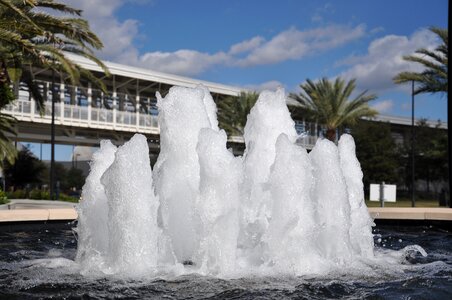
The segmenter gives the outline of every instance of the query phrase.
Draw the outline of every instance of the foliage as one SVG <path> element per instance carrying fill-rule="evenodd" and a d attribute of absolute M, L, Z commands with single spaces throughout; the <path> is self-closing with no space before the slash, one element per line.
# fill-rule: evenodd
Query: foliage
<path fill-rule="evenodd" d="M 255 92 L 245 93 L 247 92 L 242 92 L 239 97 L 233 97 L 231 96 L 217 103 L 218 111 L 218 115 L 219 127 L 223 129 L 227 132 L 228 136 L 242 136 L 244 132 L 243 131 L 246 124 L 248 114 L 250 113 L 251 109 L 254 105 L 258 99 L 259 94 Z"/>
<path fill-rule="evenodd" d="M 50 198 L 50 194 L 48 190 L 34 189 L 29 191 L 21 189 L 19 189 L 12 192 L 10 192 L 4 193 L 11 199 L 22 199 L 45 200 L 51 200 Z M 61 201 L 74 202 L 74 203 L 78 202 L 79 198 L 80 197 L 76 197 L 68 195 L 64 193 L 60 193 L 59 196 L 59 200 Z M 0 194 L 1 196 L 1 192 L 0 190 Z M 1 202 L 1 198 L 0 196 L 0 200 Z"/>
<path fill-rule="evenodd" d="M 432 189 L 434 182 L 438 183 L 447 180 L 448 176 L 448 163 L 447 140 L 447 131 L 439 129 L 439 124 L 435 127 L 429 127 L 425 120 L 420 120 L 417 124 L 415 138 L 415 178 L 418 180 L 425 180 L 427 187 L 426 191 L 429 195 L 433 191 L 437 193 L 441 192 L 437 189 Z M 401 164 L 403 165 L 404 169 L 400 177 L 404 179 L 407 186 L 411 186 L 411 139 L 406 139 L 399 149 L 402 155 Z"/>
<path fill-rule="evenodd" d="M 414 72 L 402 72 L 392 79 L 398 84 L 402 84 L 408 82 L 412 82 L 416 83 L 415 94 L 424 93 L 435 93 L 448 94 L 448 29 L 444 29 L 433 27 L 429 29 L 438 36 L 442 43 L 433 50 L 421 48 L 415 51 L 415 54 L 404 57 L 405 60 L 417 63 L 423 66 L 424 70 L 418 73 Z M 421 175 L 426 177 L 428 186 L 431 175 L 436 177 L 437 170 L 430 174 L 432 170 L 430 162 L 425 161 L 425 156 L 417 154 L 415 159 L 419 161 L 422 170 L 429 173 Z M 444 164 L 438 166 L 439 173 L 443 174 L 443 179 L 449 177 L 449 192 L 452 187 L 452 181 L 450 167 L 448 176 L 444 176 Z M 442 156 L 448 147 L 449 153 L 449 161 L 451 154 L 451 144 L 443 141 L 438 143 L 442 144 Z M 448 117 L 448 128 L 452 127 L 452 118 Z M 448 131 L 448 140 L 452 142 L 452 137 L 450 131 Z M 429 155 L 438 155 L 430 153 Z M 434 164 L 439 163 L 436 160 Z M 416 172 L 420 169 L 417 167 Z M 418 177 L 420 174 L 416 174 Z M 450 202 L 452 208 L 452 202 Z"/>
<path fill-rule="evenodd" d="M 16 135 L 14 127 L 16 120 L 15 118 L 9 115 L 2 113 L 1 110 L 5 108 L 5 106 L 13 102 L 15 99 L 13 92 L 8 87 L 6 82 L 0 82 L 0 167 L 3 167 L 3 163 L 6 159 L 11 165 L 17 157 L 17 152 L 11 140 L 7 135 L 8 133 L 12 135 Z"/>
<path fill-rule="evenodd" d="M 44 190 L 40 189 L 32 189 L 28 194 L 28 199 L 43 200 L 48 200 L 50 199 L 50 195 L 49 191 Z"/>
<path fill-rule="evenodd" d="M 429 29 L 438 36 L 442 43 L 432 51 L 424 48 L 419 49 L 415 51 L 416 54 L 402 57 L 404 60 L 421 64 L 425 69 L 421 72 L 402 72 L 393 79 L 395 83 L 400 84 L 414 81 L 416 84 L 415 94 L 424 93 L 448 92 L 448 29 L 444 29 L 433 27 Z"/>
<path fill-rule="evenodd" d="M 80 17 L 81 11 L 53 0 L 0 0 L 0 110 L 15 99 L 11 86 L 12 82 L 17 86 L 20 81 L 26 84 L 32 97 L 36 102 L 39 109 L 43 110 L 44 99 L 34 81 L 34 76 L 31 70 L 33 66 L 49 69 L 66 74 L 72 84 L 78 83 L 81 76 L 85 77 L 105 90 L 104 84 L 89 71 L 82 68 L 69 59 L 65 53 L 70 52 L 84 57 L 98 64 L 108 75 L 108 71 L 102 62 L 95 57 L 94 50 L 103 48 L 102 42 L 90 29 L 88 22 Z M 5 159 L 12 165 L 18 153 L 5 133 L 15 134 L 13 127 L 15 119 L 1 112 L 0 117 L 0 167 Z M 51 16 L 50 11 L 57 14 Z"/>
<path fill-rule="evenodd" d="M 17 190 L 11 191 L 7 191 L 6 193 L 8 198 L 11 199 L 26 199 L 28 196 L 27 192 L 25 190 L 19 189 Z"/>
<path fill-rule="evenodd" d="M 77 203 L 78 203 L 80 198 L 78 197 L 73 196 L 65 194 L 66 193 L 60 193 L 59 196 L 59 200 L 62 201 Z"/>
<path fill-rule="evenodd" d="M 16 136 L 16 132 L 14 126 L 16 122 L 15 118 L 4 113 L 0 112 L 0 167 L 4 167 L 4 161 L 12 165 L 17 157 L 17 152 L 15 147 L 12 141 L 7 135 L 8 133 Z M 2 108 L 0 106 L 0 111 Z"/>
<path fill-rule="evenodd" d="M 85 178 L 83 175 L 83 170 L 72 167 L 67 173 L 66 176 L 65 184 L 68 185 L 63 188 L 67 189 L 71 189 L 74 188 L 78 190 L 80 190 L 83 186 L 85 182 Z"/>
<path fill-rule="evenodd" d="M 398 183 L 398 169 L 400 168 L 399 161 L 400 156 L 397 150 L 397 147 L 391 135 L 391 129 L 389 123 L 378 123 L 361 120 L 351 127 L 351 133 L 355 140 L 356 146 L 356 154 L 362 168 L 364 176 L 363 180 L 365 189 L 368 190 L 370 183 L 379 183 L 383 181 L 389 184 L 394 184 Z"/>
<path fill-rule="evenodd" d="M 1 204 L 5 204 L 9 203 L 8 197 L 7 196 L 5 192 L 1 189 L 0 190 L 0 206 Z"/>
<path fill-rule="evenodd" d="M 316 83 L 308 79 L 307 82 L 300 85 L 302 92 L 298 94 L 291 94 L 291 97 L 299 103 L 302 109 L 308 113 L 320 123 L 324 124 L 327 128 L 327 138 L 333 142 L 336 138 L 336 129 L 344 125 L 353 125 L 362 117 L 372 117 L 378 113 L 369 107 L 368 103 L 377 97 L 373 94 L 367 94 L 367 91 L 362 92 L 351 100 L 349 100 L 356 86 L 354 79 L 347 82 L 339 77 L 333 82 L 324 77 Z"/>
<path fill-rule="evenodd" d="M 16 188 L 24 188 L 28 185 L 38 185 L 42 183 L 42 176 L 46 167 L 43 162 L 36 158 L 29 149 L 25 148 L 18 152 L 18 156 L 14 164 L 6 163 L 4 171 L 5 176 L 8 186 L 13 186 Z"/>
<path fill-rule="evenodd" d="M 59 187 L 61 191 L 67 192 L 74 188 L 79 191 L 83 186 L 85 182 L 85 177 L 82 170 L 75 168 L 68 169 L 61 163 L 56 162 L 54 166 L 55 168 L 55 182 L 59 182 Z M 43 184 L 49 185 L 50 171 L 47 166 L 43 176 Z"/>
<path fill-rule="evenodd" d="M 97 63 L 108 75 L 108 71 L 101 61 L 96 58 L 93 49 L 100 49 L 104 46 L 99 39 L 91 30 L 87 21 L 79 17 L 81 15 L 81 11 L 53 0 L 0 0 L 0 45 L 1 73 L 0 82 L 8 83 L 2 89 L 8 89 L 10 82 L 16 83 L 20 80 L 29 86 L 29 91 L 37 102 L 38 108 L 42 109 L 45 101 L 33 81 L 33 75 L 31 71 L 31 66 L 37 66 L 63 72 L 67 75 L 72 84 L 78 83 L 81 75 L 103 87 L 103 83 L 90 72 L 84 69 L 69 59 L 65 53 L 70 52 L 84 57 Z M 56 15 L 51 15 L 47 11 L 53 11 Z"/>

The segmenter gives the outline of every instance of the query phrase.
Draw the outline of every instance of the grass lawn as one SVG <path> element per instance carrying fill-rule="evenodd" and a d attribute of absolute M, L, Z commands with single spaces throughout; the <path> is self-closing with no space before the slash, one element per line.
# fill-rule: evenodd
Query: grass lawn
<path fill-rule="evenodd" d="M 401 198 L 403 199 L 397 199 L 397 201 L 395 202 L 385 202 L 384 205 L 386 207 L 411 207 L 411 199 Z M 436 200 L 420 199 L 416 199 L 415 206 L 418 207 L 439 207 L 439 201 L 435 199 Z M 380 207 L 380 202 L 374 201 L 370 201 L 366 200 L 366 205 L 369 207 Z"/>

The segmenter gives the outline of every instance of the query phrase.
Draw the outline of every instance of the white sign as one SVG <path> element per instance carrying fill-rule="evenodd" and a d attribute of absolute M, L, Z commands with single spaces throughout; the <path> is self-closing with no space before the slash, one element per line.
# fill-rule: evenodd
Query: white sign
<path fill-rule="evenodd" d="M 385 202 L 396 202 L 396 185 L 384 184 L 384 189 L 383 193 Z M 370 201 L 380 201 L 380 184 L 370 184 Z"/>

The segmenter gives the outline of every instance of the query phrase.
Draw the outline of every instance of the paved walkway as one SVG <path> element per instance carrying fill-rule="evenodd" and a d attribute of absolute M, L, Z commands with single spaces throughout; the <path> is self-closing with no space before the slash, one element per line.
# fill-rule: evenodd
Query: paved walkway
<path fill-rule="evenodd" d="M 382 219 L 405 220 L 433 220 L 452 221 L 452 208 L 438 207 L 433 208 L 419 207 L 412 208 L 400 207 L 371 207 L 373 208 L 368 208 L 371 215 L 374 219 Z"/>
<path fill-rule="evenodd" d="M 77 220 L 76 203 L 65 202 L 61 201 L 33 200 L 24 199 L 26 200 L 13 200 L 8 204 L 4 205 L 0 205 L 0 222 L 42 221 L 65 220 Z M 452 208 L 406 208 L 386 207 L 382 208 L 378 207 L 373 207 L 368 209 L 373 219 L 406 220 L 431 220 L 452 221 Z"/>
<path fill-rule="evenodd" d="M 78 215 L 75 209 L 77 204 L 75 203 L 60 201 L 41 200 L 19 199 L 12 199 L 9 204 L 0 205 L 0 222 L 11 222 L 34 221 L 47 221 L 66 220 L 71 221 L 77 219 Z"/>

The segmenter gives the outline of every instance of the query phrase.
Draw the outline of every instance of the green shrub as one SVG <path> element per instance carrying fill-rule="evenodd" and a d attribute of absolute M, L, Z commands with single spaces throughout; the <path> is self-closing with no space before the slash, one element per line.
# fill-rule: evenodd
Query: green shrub
<path fill-rule="evenodd" d="M 27 194 L 25 190 L 21 190 L 19 189 L 12 192 L 8 192 L 6 193 L 8 198 L 11 199 L 25 199 L 27 198 Z"/>
<path fill-rule="evenodd" d="M 7 196 L 5 192 L 3 192 L 0 188 L 0 206 L 1 204 L 5 204 L 9 203 L 8 197 Z"/>
<path fill-rule="evenodd" d="M 50 200 L 50 193 L 47 191 L 38 189 L 34 189 L 30 191 L 29 195 L 29 199 L 40 200 Z"/>
<path fill-rule="evenodd" d="M 65 201 L 70 202 L 77 203 L 79 202 L 79 198 L 77 197 L 70 196 L 63 193 L 60 193 L 59 198 L 60 201 Z"/>
<path fill-rule="evenodd" d="M 5 199 L 22 199 L 45 200 L 50 200 L 50 193 L 48 190 L 34 189 L 30 190 L 27 194 L 27 192 L 28 191 L 19 189 L 12 192 L 2 193 L 5 194 Z M 78 203 L 79 201 L 79 197 L 70 196 L 64 193 L 60 193 L 59 195 L 59 199 L 57 200 Z M 0 204 L 2 204 L 1 202 L 2 200 L 0 199 Z M 0 198 L 1 198 L 1 192 L 0 194 Z"/>

